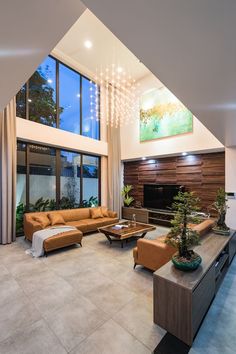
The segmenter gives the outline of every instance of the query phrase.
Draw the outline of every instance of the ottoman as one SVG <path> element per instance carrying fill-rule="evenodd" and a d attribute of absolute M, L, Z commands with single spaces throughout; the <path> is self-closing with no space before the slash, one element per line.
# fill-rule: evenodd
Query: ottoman
<path fill-rule="evenodd" d="M 81 247 L 82 245 L 82 240 L 83 234 L 81 231 L 77 230 L 72 230 L 74 231 L 69 231 L 58 234 L 49 238 L 44 241 L 43 245 L 46 257 L 47 253 L 53 250 L 61 248 L 72 245 L 78 243 Z"/>

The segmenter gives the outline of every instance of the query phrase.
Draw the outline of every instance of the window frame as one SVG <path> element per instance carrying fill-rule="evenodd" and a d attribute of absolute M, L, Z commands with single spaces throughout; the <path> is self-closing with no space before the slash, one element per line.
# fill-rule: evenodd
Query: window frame
<path fill-rule="evenodd" d="M 83 132 L 83 118 L 82 95 L 82 80 L 83 78 L 93 83 L 94 84 L 96 84 L 96 82 L 85 75 L 81 73 L 77 70 L 64 63 L 64 62 L 50 54 L 50 55 L 46 56 L 49 57 L 55 60 L 56 68 L 56 86 L 55 84 L 56 90 L 56 127 L 53 128 L 59 129 L 64 131 L 68 131 L 67 130 L 60 128 L 59 124 L 60 122 L 59 109 L 59 93 L 60 89 L 59 68 L 59 64 L 63 65 L 80 76 L 80 116 L 79 120 L 80 122 L 80 132 L 79 134 L 71 132 L 75 134 L 83 136 L 86 136 L 82 134 Z M 97 88 L 98 92 L 99 103 L 98 112 L 98 139 L 91 137 L 89 137 L 89 138 L 100 141 L 101 139 L 101 105 L 100 94 L 101 92 L 99 84 Z M 29 119 L 29 100 L 28 102 L 29 94 L 29 83 L 30 77 L 25 84 L 26 89 L 25 98 L 25 110 L 26 114 L 24 119 L 34 122 L 34 121 Z M 42 123 L 37 123 L 40 124 L 44 124 Z"/>
<path fill-rule="evenodd" d="M 56 207 L 59 211 L 60 207 L 61 189 L 60 179 L 61 177 L 61 151 L 71 152 L 75 153 L 80 154 L 80 166 L 81 170 L 80 171 L 81 175 L 80 180 L 80 199 L 79 201 L 82 205 L 83 195 L 83 156 L 89 156 L 98 158 L 98 204 L 101 205 L 101 156 L 87 153 L 84 153 L 80 151 L 76 151 L 72 149 L 68 149 L 60 148 L 54 146 L 37 143 L 32 143 L 24 140 L 20 139 L 16 142 L 26 144 L 25 156 L 26 172 L 26 212 L 29 212 L 30 198 L 30 145 L 42 146 L 43 147 L 56 149 L 55 150 L 56 153 L 55 158 L 56 167 L 55 165 L 55 174 L 56 182 L 55 180 L 56 188 L 55 195 L 56 203 Z"/>

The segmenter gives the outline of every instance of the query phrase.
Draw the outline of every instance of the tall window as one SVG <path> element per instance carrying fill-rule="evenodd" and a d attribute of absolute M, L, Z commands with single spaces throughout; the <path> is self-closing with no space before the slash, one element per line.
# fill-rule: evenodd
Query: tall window
<path fill-rule="evenodd" d="M 83 77 L 82 80 L 82 134 L 86 136 L 91 137 L 95 139 L 99 139 L 99 124 L 98 126 L 99 118 L 99 93 L 97 85 L 90 80 L 87 79 Z"/>
<path fill-rule="evenodd" d="M 96 156 L 84 155 L 77 152 L 63 150 L 40 145 L 30 144 L 23 142 L 17 142 L 17 229 L 18 233 L 22 231 L 23 215 L 24 211 L 39 211 L 59 209 L 69 209 L 81 207 L 91 207 L 100 204 L 100 158 Z"/>
<path fill-rule="evenodd" d="M 36 122 L 44 124 L 49 126 L 56 127 L 56 61 L 51 57 L 47 57 L 44 61 L 38 68 L 34 74 L 30 77 L 28 84 L 28 100 L 27 98 L 29 113 L 29 119 Z"/>
<path fill-rule="evenodd" d="M 56 150 L 53 148 L 35 145 L 29 145 L 29 202 L 31 207 L 38 203 L 42 200 L 49 201 L 54 206 L 56 202 Z M 52 209 L 52 207 L 49 208 Z"/>
<path fill-rule="evenodd" d="M 100 99 L 99 88 L 95 83 L 74 70 L 70 68 L 51 56 L 48 56 L 38 68 L 25 85 L 21 89 L 16 96 L 17 112 L 17 116 L 23 118 L 53 127 L 59 128 L 64 130 L 96 139 L 100 139 L 100 119 L 99 115 L 100 109 Z"/>
<path fill-rule="evenodd" d="M 99 194 L 99 159 L 98 157 L 83 155 L 83 165 L 82 169 L 83 173 L 83 200 L 91 202 L 89 203 L 95 205 L 96 205 L 98 200 Z"/>
<path fill-rule="evenodd" d="M 63 64 L 59 64 L 59 102 L 61 107 L 60 114 L 59 127 L 64 130 L 79 134 L 80 134 L 80 75 Z"/>
<path fill-rule="evenodd" d="M 60 184 L 61 188 L 60 189 L 60 206 L 63 210 L 66 207 L 79 207 L 81 199 L 81 186 L 80 173 L 81 159 L 81 155 L 77 153 L 65 151 L 60 151 L 60 163 L 61 167 Z"/>
<path fill-rule="evenodd" d="M 16 192 L 17 190 L 16 197 L 16 201 L 17 205 L 22 204 L 26 205 L 26 144 L 18 141 L 17 146 L 17 187 Z"/>

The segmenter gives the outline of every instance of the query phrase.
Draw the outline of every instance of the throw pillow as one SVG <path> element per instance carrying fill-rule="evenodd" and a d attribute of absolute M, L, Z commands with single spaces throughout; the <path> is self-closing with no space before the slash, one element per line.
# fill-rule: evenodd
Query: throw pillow
<path fill-rule="evenodd" d="M 42 228 L 43 229 L 50 225 L 51 224 L 49 219 L 46 214 L 41 214 L 43 215 L 37 215 L 33 216 L 33 220 L 39 223 Z"/>
<path fill-rule="evenodd" d="M 65 221 L 63 217 L 60 213 L 49 213 L 48 216 L 51 222 L 51 224 L 52 226 L 62 224 L 64 225 L 65 223 Z"/>
<path fill-rule="evenodd" d="M 103 218 L 103 214 L 102 213 L 101 208 L 91 208 L 90 210 L 90 214 L 92 219 Z"/>
<path fill-rule="evenodd" d="M 101 211 L 104 217 L 108 217 L 109 216 L 108 212 L 108 208 L 106 207 L 101 207 Z"/>

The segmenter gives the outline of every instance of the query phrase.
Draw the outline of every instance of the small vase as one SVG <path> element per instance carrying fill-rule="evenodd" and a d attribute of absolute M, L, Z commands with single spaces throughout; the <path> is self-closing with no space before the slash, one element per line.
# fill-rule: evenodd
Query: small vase
<path fill-rule="evenodd" d="M 187 259 L 179 256 L 179 255 L 177 252 L 172 258 L 172 262 L 177 269 L 184 271 L 190 271 L 195 270 L 198 268 L 202 261 L 202 258 L 197 253 L 193 252 L 191 259 Z"/>

